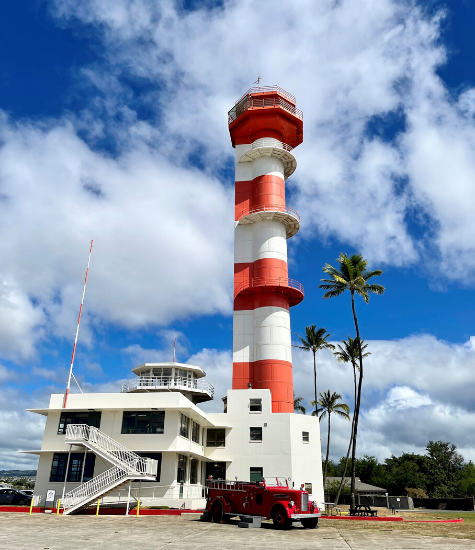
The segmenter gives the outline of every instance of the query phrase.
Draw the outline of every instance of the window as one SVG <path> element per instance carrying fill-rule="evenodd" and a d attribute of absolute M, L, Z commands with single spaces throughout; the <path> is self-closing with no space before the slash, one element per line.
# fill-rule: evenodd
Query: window
<path fill-rule="evenodd" d="M 263 475 L 263 468 L 261 467 L 251 467 L 250 470 L 250 482 L 255 482 L 262 481 Z"/>
<path fill-rule="evenodd" d="M 200 440 L 199 442 L 200 427 L 197 423 L 193 421 L 192 426 L 192 441 L 198 444 L 199 444 Z"/>
<path fill-rule="evenodd" d="M 123 434 L 148 434 L 146 433 L 160 434 L 164 434 L 164 427 L 165 411 L 142 411 L 134 412 L 124 411 L 121 432 Z"/>
<path fill-rule="evenodd" d="M 181 415 L 180 426 L 180 430 L 179 435 L 188 439 L 189 439 L 189 427 L 190 419 L 186 416 L 182 414 Z"/>
<path fill-rule="evenodd" d="M 250 427 L 250 441 L 262 441 L 262 427 Z"/>
<path fill-rule="evenodd" d="M 50 482 L 64 482 L 66 470 L 67 462 L 67 453 L 54 453 L 53 458 L 50 476 Z"/>
<path fill-rule="evenodd" d="M 178 455 L 178 461 L 177 478 L 177 482 L 180 483 L 185 483 L 186 481 L 187 461 L 187 457 L 183 455 Z"/>
<path fill-rule="evenodd" d="M 250 399 L 250 405 L 249 403 L 250 412 L 262 412 L 262 399 Z"/>
<path fill-rule="evenodd" d="M 194 459 L 193 458 L 190 462 L 190 484 L 197 484 L 198 482 L 198 464 L 199 464 L 198 460 Z"/>
<path fill-rule="evenodd" d="M 305 483 L 304 485 L 305 491 L 306 491 L 310 494 L 314 494 L 312 492 L 312 483 Z"/>
<path fill-rule="evenodd" d="M 309 432 L 302 432 L 302 441 L 305 443 L 309 443 Z"/>
<path fill-rule="evenodd" d="M 84 465 L 84 453 L 71 453 L 69 461 L 69 464 L 67 476 L 67 482 L 82 482 L 89 481 L 93 476 L 96 456 L 90 452 L 86 456 L 86 461 Z M 53 457 L 52 466 L 50 476 L 50 482 L 64 482 L 65 478 L 66 470 L 68 459 L 68 453 L 55 453 Z"/>
<path fill-rule="evenodd" d="M 207 429 L 207 437 L 206 446 L 211 447 L 225 447 L 225 429 Z"/>
<path fill-rule="evenodd" d="M 83 424 L 99 428 L 101 419 L 101 411 L 97 411 L 71 412 L 67 412 L 61 413 L 59 426 L 57 434 L 65 434 L 66 432 L 67 425 L 72 424 Z"/>

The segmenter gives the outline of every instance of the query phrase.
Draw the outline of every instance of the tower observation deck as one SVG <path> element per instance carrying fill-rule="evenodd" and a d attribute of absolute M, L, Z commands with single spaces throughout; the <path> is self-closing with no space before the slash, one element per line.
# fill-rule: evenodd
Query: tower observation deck
<path fill-rule="evenodd" d="M 289 308 L 300 303 L 305 295 L 302 285 L 288 277 L 287 252 L 287 239 L 299 232 L 300 216 L 285 204 L 285 180 L 295 171 L 297 164 L 294 148 L 303 142 L 303 114 L 296 106 L 295 97 L 275 85 L 249 89 L 228 113 L 228 122 L 232 144 L 235 149 L 235 233 L 233 346 L 233 389 L 246 389 L 250 383 L 254 389 L 269 389 L 272 394 L 272 412 L 293 412 L 293 386 Z"/>

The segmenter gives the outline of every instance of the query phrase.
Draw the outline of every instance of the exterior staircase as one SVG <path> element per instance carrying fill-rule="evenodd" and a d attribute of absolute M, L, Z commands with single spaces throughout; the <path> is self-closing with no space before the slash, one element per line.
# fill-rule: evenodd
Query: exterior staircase
<path fill-rule="evenodd" d="M 67 426 L 65 440 L 67 444 L 81 445 L 86 447 L 105 460 L 112 464 L 112 468 L 85 482 L 66 494 L 62 501 L 63 513 L 68 514 L 76 512 L 116 489 L 131 480 L 155 480 L 158 464 L 156 460 L 141 457 L 125 447 L 95 427 L 79 424 L 71 424 Z"/>

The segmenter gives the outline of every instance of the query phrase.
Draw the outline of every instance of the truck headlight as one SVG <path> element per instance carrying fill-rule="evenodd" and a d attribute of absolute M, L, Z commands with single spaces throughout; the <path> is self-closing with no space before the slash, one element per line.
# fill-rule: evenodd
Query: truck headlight
<path fill-rule="evenodd" d="M 288 504 L 289 509 L 290 508 L 293 508 L 295 504 L 291 499 Z"/>

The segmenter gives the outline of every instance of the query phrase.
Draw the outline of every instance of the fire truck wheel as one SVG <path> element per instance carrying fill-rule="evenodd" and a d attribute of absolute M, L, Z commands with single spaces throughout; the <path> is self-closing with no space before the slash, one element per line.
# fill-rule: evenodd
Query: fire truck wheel
<path fill-rule="evenodd" d="M 318 524 L 318 518 L 309 518 L 307 519 L 301 519 L 301 523 L 303 527 L 309 529 L 313 529 L 317 528 Z"/>
<path fill-rule="evenodd" d="M 290 528 L 291 524 L 291 520 L 287 516 L 283 507 L 279 506 L 274 510 L 272 518 L 274 526 L 278 529 L 286 529 Z"/>
<path fill-rule="evenodd" d="M 211 511 L 212 521 L 215 523 L 221 523 L 223 519 L 224 515 L 223 507 L 222 503 L 219 500 L 214 503 Z"/>

